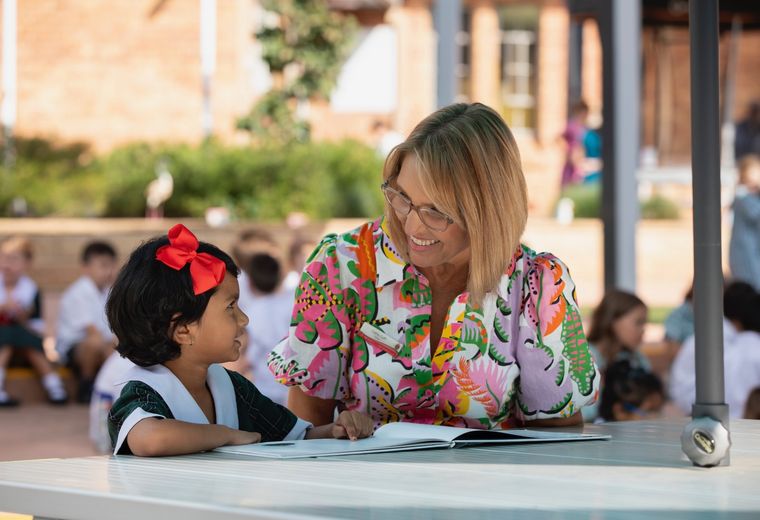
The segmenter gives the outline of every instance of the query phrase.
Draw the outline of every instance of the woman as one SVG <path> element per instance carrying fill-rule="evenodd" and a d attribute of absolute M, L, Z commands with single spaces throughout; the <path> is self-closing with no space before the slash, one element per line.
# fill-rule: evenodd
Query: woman
<path fill-rule="evenodd" d="M 515 141 L 501 117 L 483 104 L 458 104 L 441 109 L 421 122 L 407 140 L 392 150 L 384 167 L 385 217 L 341 236 L 327 235 L 308 261 L 298 289 L 289 338 L 276 347 L 269 359 L 270 369 L 281 383 L 291 386 L 288 406 L 301 417 L 318 425 L 331 422 L 336 409 L 360 410 L 370 415 L 377 426 L 396 420 L 463 427 L 501 428 L 529 419 L 534 426 L 580 424 L 580 408 L 595 399 L 598 387 L 597 371 L 588 350 L 574 294 L 575 287 L 564 264 L 550 254 L 537 254 L 519 243 L 527 218 L 526 188 Z"/>

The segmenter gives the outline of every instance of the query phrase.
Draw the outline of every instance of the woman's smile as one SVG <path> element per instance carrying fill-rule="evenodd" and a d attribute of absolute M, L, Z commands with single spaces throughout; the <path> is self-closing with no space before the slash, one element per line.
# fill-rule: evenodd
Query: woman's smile
<path fill-rule="evenodd" d="M 440 240 L 432 239 L 424 239 L 411 235 L 409 238 L 409 242 L 410 248 L 416 251 L 423 251 L 428 250 L 432 246 L 440 243 Z"/>

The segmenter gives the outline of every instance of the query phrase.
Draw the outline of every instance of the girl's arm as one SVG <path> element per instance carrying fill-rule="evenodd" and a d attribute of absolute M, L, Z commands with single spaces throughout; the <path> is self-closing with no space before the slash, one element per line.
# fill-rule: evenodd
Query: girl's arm
<path fill-rule="evenodd" d="M 126 440 L 132 453 L 138 456 L 165 456 L 191 454 L 209 450 L 226 445 L 237 445 L 255 443 L 260 441 L 261 437 L 260 433 L 243 431 L 216 424 L 196 424 L 170 419 L 145 418 L 134 425 L 127 436 Z"/>

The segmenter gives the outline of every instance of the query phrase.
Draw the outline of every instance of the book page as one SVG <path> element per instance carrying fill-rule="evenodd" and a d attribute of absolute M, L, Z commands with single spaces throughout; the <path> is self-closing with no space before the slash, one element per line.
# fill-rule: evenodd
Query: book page
<path fill-rule="evenodd" d="M 324 439 L 285 441 L 263 443 L 234 446 L 224 446 L 213 450 L 219 452 L 250 456 L 282 459 L 348 455 L 412 450 L 413 449 L 448 448 L 451 444 L 445 441 L 427 440 L 370 437 L 353 441 L 345 439 Z"/>

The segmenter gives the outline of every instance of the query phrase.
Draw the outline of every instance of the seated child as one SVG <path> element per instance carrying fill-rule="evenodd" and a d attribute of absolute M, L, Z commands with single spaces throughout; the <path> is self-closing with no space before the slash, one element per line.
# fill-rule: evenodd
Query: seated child
<path fill-rule="evenodd" d="M 244 311 L 258 318 L 248 325 L 248 343 L 245 355 L 252 372 L 252 379 L 258 388 L 274 401 L 284 405 L 287 401 L 288 388 L 275 380 L 274 376 L 268 369 L 266 361 L 269 354 L 279 342 L 288 335 L 294 302 L 294 292 L 282 287 L 280 263 L 276 258 L 266 253 L 253 254 L 248 264 L 247 270 L 251 293 L 253 297 Z"/>
<path fill-rule="evenodd" d="M 225 369 L 218 364 L 238 359 L 248 318 L 238 307 L 238 269 L 229 256 L 211 244 L 200 243 L 188 229 L 178 223 L 164 236 L 150 240 L 137 248 L 119 274 L 107 302 L 107 318 L 118 340 L 117 352 L 138 365 L 126 372 L 127 383 L 109 415 L 109 430 L 115 454 L 132 454 L 142 456 L 180 455 L 209 450 L 220 446 L 269 441 L 334 437 L 355 439 L 372 435 L 372 420 L 362 413 L 343 411 L 333 424 L 315 427 L 270 400 L 242 375 Z"/>
<path fill-rule="evenodd" d="M 614 289 L 607 292 L 593 313 L 588 335 L 589 349 L 602 375 L 602 384 L 599 391 L 603 390 L 606 367 L 617 361 L 628 360 L 632 366 L 641 368 L 651 373 L 651 366 L 647 358 L 640 352 L 639 348 L 642 342 L 648 313 L 645 303 L 634 294 Z M 592 422 L 596 419 L 598 412 L 598 403 L 582 408 L 583 419 L 587 422 Z"/>
<path fill-rule="evenodd" d="M 62 381 L 45 355 L 42 340 L 44 325 L 41 316 L 41 300 L 38 287 L 34 281 L 26 275 L 33 257 L 32 246 L 27 239 L 20 237 L 11 237 L 0 243 L 0 407 L 16 406 L 19 402 L 5 392 L 5 372 L 15 351 L 22 353 L 40 375 L 49 400 L 54 405 L 66 404 L 67 395 Z"/>
<path fill-rule="evenodd" d="M 60 356 L 61 362 L 72 368 L 79 378 L 79 386 L 76 398 L 79 403 L 89 403 L 95 377 L 103 362 L 114 352 L 115 340 L 109 327 L 105 313 L 105 304 L 116 269 L 116 253 L 112 246 L 106 243 L 97 241 L 87 244 L 82 253 L 82 275 L 64 291 L 60 301 L 57 329 L 56 348 Z"/>
<path fill-rule="evenodd" d="M 621 421 L 656 418 L 664 405 L 665 399 L 663 385 L 660 379 L 654 374 L 632 364 L 630 360 L 625 359 L 613 363 L 607 367 L 605 381 L 601 396 L 599 408 L 599 422 L 610 421 Z"/>
<path fill-rule="evenodd" d="M 745 419 L 760 420 L 760 387 L 756 387 L 751 390 L 747 399 L 742 417 Z"/>

